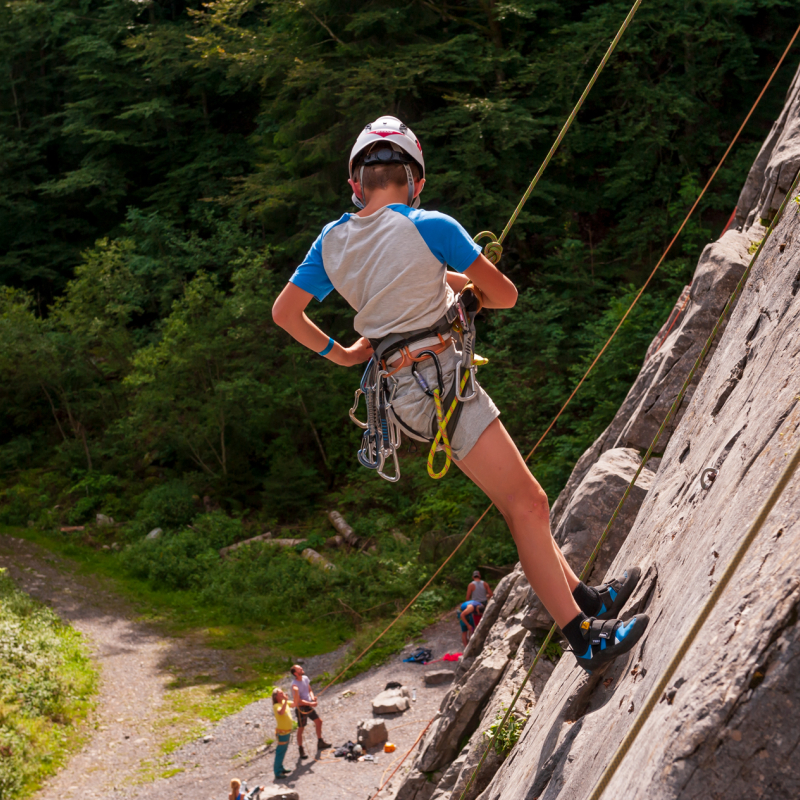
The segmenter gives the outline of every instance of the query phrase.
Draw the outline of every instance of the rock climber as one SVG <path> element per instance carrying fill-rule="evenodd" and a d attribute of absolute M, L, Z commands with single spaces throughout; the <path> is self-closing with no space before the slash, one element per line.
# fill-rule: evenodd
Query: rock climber
<path fill-rule="evenodd" d="M 318 701 L 311 687 L 309 678 L 304 673 L 302 666 L 294 665 L 290 670 L 293 677 L 293 681 L 291 686 L 295 711 L 298 724 L 297 739 L 300 758 L 303 759 L 308 757 L 303 745 L 303 738 L 304 730 L 309 720 L 314 722 L 318 741 L 317 746 L 318 750 L 326 749 L 332 746 L 322 738 L 322 719 L 318 716 L 317 709 Z"/>
<path fill-rule="evenodd" d="M 350 368 L 370 360 L 376 346 L 387 354 L 380 367 L 393 377 L 392 412 L 407 436 L 429 442 L 418 431 L 430 431 L 437 412 L 429 387 L 438 385 L 442 397 L 462 362 L 449 329 L 443 329 L 457 292 L 485 308 L 512 308 L 518 295 L 514 284 L 487 259 L 458 222 L 446 214 L 417 208 L 426 180 L 422 145 L 410 129 L 394 116 L 384 116 L 367 125 L 358 136 L 349 156 L 349 184 L 358 210 L 326 225 L 273 305 L 273 320 L 297 341 L 336 364 Z M 580 582 L 550 535 L 548 498 L 528 468 L 499 417 L 500 413 L 488 394 L 476 383 L 476 394 L 461 406 L 460 420 L 450 440 L 453 461 L 499 508 L 511 530 L 527 580 L 567 638 L 578 663 L 588 672 L 631 649 L 644 633 L 650 619 L 641 613 L 624 622 L 616 618 L 638 582 L 639 569 L 629 569 L 622 578 L 606 586 L 591 588 Z M 326 334 L 304 313 L 312 298 L 322 300 L 335 288 L 355 310 L 354 326 L 360 337 L 347 348 Z M 393 333 L 392 341 L 408 343 L 389 350 L 387 337 Z"/>

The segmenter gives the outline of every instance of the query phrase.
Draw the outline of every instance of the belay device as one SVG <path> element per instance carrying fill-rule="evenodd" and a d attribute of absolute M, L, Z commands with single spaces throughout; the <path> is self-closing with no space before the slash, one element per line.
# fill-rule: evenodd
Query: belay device
<path fill-rule="evenodd" d="M 456 298 L 443 318 L 432 327 L 411 332 L 391 334 L 380 340 L 372 341 L 373 355 L 367 365 L 349 413 L 353 422 L 364 430 L 358 460 L 365 467 L 376 470 L 379 476 L 391 482 L 399 481 L 400 471 L 397 450 L 401 443 L 401 432 L 432 444 L 428 459 L 428 473 L 435 478 L 444 477 L 451 463 L 450 439 L 455 431 L 463 404 L 477 397 L 476 371 L 479 364 L 487 363 L 485 359 L 475 357 L 475 317 L 482 305 L 477 293 L 467 286 Z M 425 393 L 433 398 L 437 413 L 433 429 L 429 432 L 415 431 L 402 421 L 393 410 L 392 404 L 397 387 L 397 380 L 387 368 L 385 359 L 404 349 L 407 353 L 416 380 Z M 454 381 L 446 395 L 437 353 L 425 349 L 412 359 L 408 348 L 416 342 L 436 336 L 441 339 L 445 333 L 450 333 L 454 341 L 460 342 L 459 355 Z M 438 386 L 431 389 L 416 369 L 416 364 L 431 357 L 437 368 Z M 440 449 L 446 453 L 445 467 L 436 474 L 433 469 L 433 457 Z M 362 394 L 366 401 L 367 419 L 364 423 L 355 417 Z M 385 467 L 393 461 L 393 474 L 386 474 Z"/>

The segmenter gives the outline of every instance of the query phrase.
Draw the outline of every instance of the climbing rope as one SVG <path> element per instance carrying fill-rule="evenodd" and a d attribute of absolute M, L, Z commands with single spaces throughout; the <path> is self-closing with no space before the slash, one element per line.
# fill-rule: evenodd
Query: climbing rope
<path fill-rule="evenodd" d="M 743 559 L 800 463 L 800 443 L 757 515 L 719 580 L 694 621 L 636 719 L 601 776 L 588 800 L 598 800 L 630 748 L 676 671 Z"/>
<path fill-rule="evenodd" d="M 799 25 L 772 72 L 719 162 L 654 268 L 616 327 L 594 359 L 563 405 L 525 458 L 526 462 L 530 459 L 560 418 L 609 346 L 626 320 L 660 267 L 714 179 L 769 86 L 800 32 Z M 470 528 L 456 547 L 419 591 L 392 621 L 360 654 L 320 691 L 320 695 L 337 681 L 382 639 L 428 588 L 452 559 L 493 507 L 491 503 Z M 537 174 L 539 178 L 568 125 L 565 124 L 554 147 Z M 524 203 L 520 203 L 502 235 L 504 239 Z M 492 239 L 491 243 L 498 243 L 498 239 L 491 232 L 481 232 L 475 237 L 476 241 L 485 235 Z M 536 176 L 525 195 L 529 195 L 538 180 Z M 549 644 L 553 631 L 551 629 L 542 646 Z M 487 258 L 495 264 L 499 259 L 499 253 L 495 259 L 487 253 Z M 505 723 L 508 714 L 496 731 L 499 732 Z M 630 13 L 624 24 L 626 27 L 632 15 Z M 618 41 L 619 33 L 612 44 Z M 632 12 L 639 6 L 637 2 Z M 595 80 L 598 72 L 591 79 Z M 585 91 L 582 98 L 588 93 Z"/>
<path fill-rule="evenodd" d="M 433 396 L 436 410 L 438 431 L 433 441 L 427 460 L 427 472 L 432 479 L 441 479 L 447 472 L 451 464 L 452 451 L 446 427 L 458 403 L 458 397 L 454 398 L 447 413 L 443 415 L 441 392 L 438 387 L 433 390 Z M 444 449 L 446 461 L 440 472 L 435 472 L 433 464 L 438 445 L 440 440 Z M 470 374 L 467 370 L 462 378 L 460 385 L 459 392 L 463 392 Z"/>
<path fill-rule="evenodd" d="M 783 213 L 789 199 L 794 193 L 800 178 L 799 172 L 792 185 L 750 261 L 688 374 L 670 409 L 612 515 L 581 573 L 580 580 L 585 581 L 615 521 L 644 467 L 651 456 L 663 432 L 674 417 L 690 385 L 716 337 L 730 310 L 738 298 L 763 247 Z M 545 650 L 555 633 L 557 626 L 553 624 L 524 678 L 519 688 L 461 795 L 460 800 L 464 800 L 466 794 L 482 766 L 488 753 L 511 714 L 523 690 Z M 596 800 L 600 796 L 593 794 L 591 800 Z"/>
<path fill-rule="evenodd" d="M 476 243 L 481 238 L 487 237 L 491 240 L 484 248 L 484 254 L 492 263 L 497 264 L 502 256 L 502 244 L 518 217 L 524 206 L 556 151 L 617 45 L 641 4 L 641 0 L 636 0 L 611 43 L 563 126 L 537 172 L 526 190 L 499 237 L 488 231 L 481 232 L 475 238 Z"/>

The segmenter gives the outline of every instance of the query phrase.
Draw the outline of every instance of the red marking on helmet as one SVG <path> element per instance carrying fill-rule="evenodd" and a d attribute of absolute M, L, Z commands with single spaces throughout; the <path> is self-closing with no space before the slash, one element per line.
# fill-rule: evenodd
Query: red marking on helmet
<path fill-rule="evenodd" d="M 415 139 L 415 142 L 420 152 L 422 152 L 422 148 L 421 145 L 418 140 Z"/>
<path fill-rule="evenodd" d="M 398 135 L 403 136 L 404 134 L 398 131 L 371 131 L 372 135 L 377 135 L 383 138 L 394 135 Z"/>

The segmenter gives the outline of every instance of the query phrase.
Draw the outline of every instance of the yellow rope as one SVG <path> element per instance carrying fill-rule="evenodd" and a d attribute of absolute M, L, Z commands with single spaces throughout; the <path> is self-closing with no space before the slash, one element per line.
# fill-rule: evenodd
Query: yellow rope
<path fill-rule="evenodd" d="M 434 479 L 440 479 L 446 475 L 451 464 L 452 454 L 451 446 L 447 432 L 446 427 L 458 403 L 458 397 L 454 398 L 447 413 L 443 419 L 440 391 L 437 387 L 433 392 L 436 409 L 438 430 L 429 452 L 427 463 L 427 470 L 430 477 Z M 438 473 L 434 471 L 433 464 L 439 441 L 443 444 L 446 459 L 443 467 Z M 465 371 L 461 381 L 459 392 L 463 392 L 470 374 L 469 371 Z M 479 363 L 489 363 L 486 359 L 475 358 L 473 365 Z"/>

